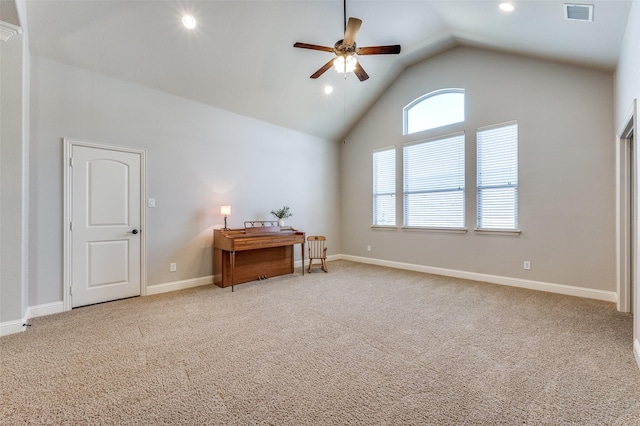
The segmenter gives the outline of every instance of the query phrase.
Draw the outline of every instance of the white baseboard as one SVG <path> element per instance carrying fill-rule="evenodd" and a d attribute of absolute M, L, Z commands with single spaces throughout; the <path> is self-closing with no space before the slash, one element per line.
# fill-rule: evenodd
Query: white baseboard
<path fill-rule="evenodd" d="M 27 322 L 30 318 L 34 318 L 54 314 L 63 312 L 64 310 L 63 301 L 58 301 L 60 302 L 55 302 L 33 306 L 28 308 L 26 318 Z"/>
<path fill-rule="evenodd" d="M 165 283 L 147 286 L 146 291 L 146 295 L 151 295 L 175 291 L 211 284 L 213 283 L 213 274 L 208 276 L 185 280 Z"/>
<path fill-rule="evenodd" d="M 634 339 L 634 352 L 635 358 L 639 368 L 640 368 L 640 341 L 636 339 Z"/>
<path fill-rule="evenodd" d="M 26 330 L 26 325 L 31 318 L 39 317 L 53 314 L 63 312 L 63 303 L 62 301 L 56 302 L 33 306 L 28 308 L 24 318 L 19 320 L 14 320 L 0 323 L 0 336 L 3 336 L 24 331 Z"/>
<path fill-rule="evenodd" d="M 398 262 L 348 255 L 340 255 L 341 259 L 362 263 L 372 264 L 394 268 L 440 275 L 510 286 L 554 293 L 606 301 L 616 303 L 617 296 L 615 292 L 591 289 L 551 283 L 500 276 L 463 271 L 434 267 Z"/>
<path fill-rule="evenodd" d="M 0 323 L 0 337 L 24 331 L 26 329 L 25 321 L 21 320 L 14 320 L 12 321 L 8 321 Z"/>

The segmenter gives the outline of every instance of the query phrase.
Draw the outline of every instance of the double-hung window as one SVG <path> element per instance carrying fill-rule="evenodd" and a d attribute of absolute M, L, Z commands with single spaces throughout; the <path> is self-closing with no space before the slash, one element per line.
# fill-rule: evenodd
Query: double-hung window
<path fill-rule="evenodd" d="M 403 151 L 404 155 L 404 226 L 411 227 L 458 229 L 464 228 L 465 224 L 464 212 L 465 208 L 465 132 L 459 132 L 441 137 L 415 143 L 406 144 Z"/>
<path fill-rule="evenodd" d="M 500 230 L 518 230 L 518 126 L 516 121 L 477 129 L 477 229 Z"/>
<path fill-rule="evenodd" d="M 378 150 L 373 153 L 373 225 L 384 226 L 396 226 L 396 149 L 393 147 Z"/>

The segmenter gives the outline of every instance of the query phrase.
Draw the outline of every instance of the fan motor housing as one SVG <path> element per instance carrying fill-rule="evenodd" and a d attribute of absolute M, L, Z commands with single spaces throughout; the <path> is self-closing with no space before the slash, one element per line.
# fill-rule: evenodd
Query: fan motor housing
<path fill-rule="evenodd" d="M 356 44 L 354 41 L 353 45 L 348 45 L 344 44 L 344 40 L 342 39 L 338 41 L 337 41 L 334 46 L 335 53 L 340 56 L 345 56 L 352 55 L 357 52 L 356 51 Z"/>

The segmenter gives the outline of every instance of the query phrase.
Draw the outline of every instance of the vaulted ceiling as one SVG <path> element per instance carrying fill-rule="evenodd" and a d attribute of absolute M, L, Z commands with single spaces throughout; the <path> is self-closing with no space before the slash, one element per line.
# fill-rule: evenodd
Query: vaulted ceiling
<path fill-rule="evenodd" d="M 499 10 L 499 1 L 471 0 L 348 0 L 346 14 L 364 20 L 356 41 L 359 46 L 401 44 L 402 52 L 398 55 L 363 56 L 357 57 L 371 78 L 361 83 L 352 73 L 345 78 L 331 69 L 315 81 L 308 77 L 332 57 L 332 53 L 292 48 L 296 41 L 330 46 L 343 37 L 343 0 L 251 0 L 165 1 L 27 0 L 27 24 L 32 54 L 44 57 L 327 139 L 339 140 L 406 67 L 458 45 L 474 46 L 593 67 L 611 71 L 615 69 L 631 1 L 603 0 L 584 2 L 594 5 L 594 22 L 569 21 L 564 18 L 563 0 L 512 0 L 515 10 L 509 13 Z M 197 20 L 196 29 L 188 30 L 181 25 L 183 13 L 191 13 Z M 331 85 L 335 90 L 327 96 L 324 92 L 325 85 Z"/>

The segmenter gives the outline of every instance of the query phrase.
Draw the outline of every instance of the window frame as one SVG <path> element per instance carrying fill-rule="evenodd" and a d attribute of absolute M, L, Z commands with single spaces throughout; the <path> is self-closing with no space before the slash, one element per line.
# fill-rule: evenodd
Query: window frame
<path fill-rule="evenodd" d="M 519 227 L 519 157 L 519 133 L 520 129 L 517 119 L 509 121 L 476 128 L 476 225 L 475 232 L 481 234 L 520 235 L 521 231 Z M 508 127 L 515 126 L 515 184 L 511 182 L 498 185 L 481 185 L 482 180 L 480 176 L 481 170 L 480 164 L 482 159 L 480 153 L 480 132 Z M 515 188 L 514 203 L 513 209 L 514 211 L 514 228 L 483 227 L 480 223 L 482 217 L 481 213 L 481 202 L 482 198 L 480 194 L 481 191 L 490 188 L 494 189 L 501 188 Z"/>
<path fill-rule="evenodd" d="M 403 135 L 406 136 L 430 130 L 438 129 L 444 127 L 464 122 L 466 121 L 466 93 L 464 88 L 446 88 L 433 91 L 419 97 L 408 104 L 403 109 Z M 438 126 L 419 130 L 411 133 L 409 133 L 409 111 L 419 104 L 429 99 L 448 94 L 463 94 L 463 120 L 452 122 Z"/>
<path fill-rule="evenodd" d="M 372 178 L 373 182 L 372 195 L 372 227 L 377 228 L 392 228 L 397 229 L 397 151 L 396 146 L 390 146 L 382 148 L 375 149 L 372 154 Z M 391 186 L 394 190 L 391 192 L 376 192 L 377 176 L 376 159 L 376 155 L 384 152 L 393 152 L 393 181 Z M 384 196 L 389 196 L 389 195 L 393 196 L 393 207 L 394 219 L 393 224 L 389 224 L 377 223 L 378 218 L 377 217 L 377 197 Z"/>

